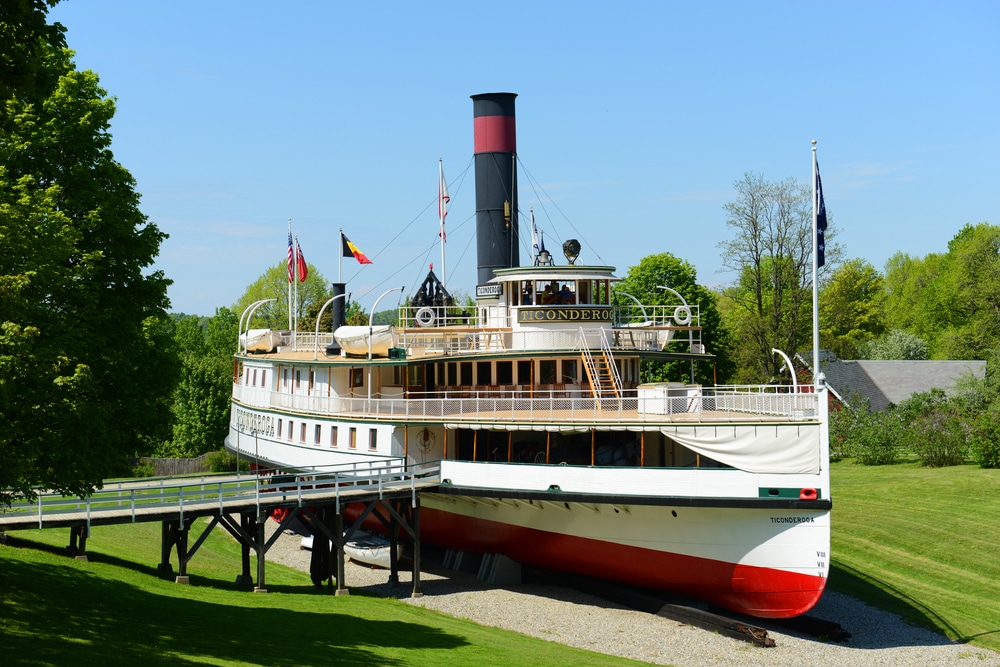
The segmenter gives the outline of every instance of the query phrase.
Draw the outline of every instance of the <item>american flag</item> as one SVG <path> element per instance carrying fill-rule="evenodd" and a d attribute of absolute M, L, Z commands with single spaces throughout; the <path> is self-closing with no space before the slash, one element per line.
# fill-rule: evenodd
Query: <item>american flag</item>
<path fill-rule="evenodd" d="M 289 283 L 294 282 L 295 272 L 295 260 L 293 242 L 291 234 L 289 230 L 288 235 L 287 268 L 287 278 Z"/>

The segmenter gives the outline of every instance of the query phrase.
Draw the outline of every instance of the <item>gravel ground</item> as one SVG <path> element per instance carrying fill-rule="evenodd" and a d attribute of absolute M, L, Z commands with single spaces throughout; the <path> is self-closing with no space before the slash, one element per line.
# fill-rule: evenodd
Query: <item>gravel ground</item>
<path fill-rule="evenodd" d="M 635 611 L 571 589 L 534 583 L 500 587 L 486 586 L 473 575 L 446 570 L 426 561 L 420 578 L 423 597 L 411 598 L 412 580 L 410 571 L 400 571 L 400 585 L 388 585 L 388 570 L 371 568 L 350 562 L 345 565 L 345 582 L 350 588 L 432 609 L 455 616 L 580 648 L 652 663 L 683 667 L 728 666 L 737 667 L 799 667 L 817 665 L 844 667 L 903 666 L 958 666 L 1000 667 L 1000 654 L 955 642 L 935 633 L 907 625 L 900 617 L 874 608 L 842 594 L 827 591 L 811 615 L 838 623 L 853 636 L 846 643 L 828 643 L 760 622 L 777 645 L 766 649 L 644 612 Z M 310 553 L 300 549 L 300 536 L 287 530 L 267 553 L 268 560 L 308 572 Z"/>

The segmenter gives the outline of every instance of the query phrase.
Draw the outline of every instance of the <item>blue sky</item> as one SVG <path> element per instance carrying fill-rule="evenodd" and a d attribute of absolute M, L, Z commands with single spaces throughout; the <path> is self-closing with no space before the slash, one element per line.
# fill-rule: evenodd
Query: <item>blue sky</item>
<path fill-rule="evenodd" d="M 144 212 L 169 235 L 156 266 L 172 278 L 171 310 L 206 315 L 233 303 L 266 269 L 285 258 L 288 218 L 308 260 L 330 281 L 340 272 L 338 228 L 375 262 L 366 267 L 344 258 L 341 275 L 366 310 L 388 288 L 403 285 L 413 294 L 432 261 L 441 273 L 436 200 L 439 157 L 453 198 L 448 219 L 447 282 L 451 291 L 474 293 L 475 273 L 472 93 L 516 92 L 522 226 L 532 205 L 550 250 L 572 237 L 584 243 L 580 263 L 615 265 L 622 276 L 645 255 L 667 251 L 694 264 L 703 285 L 725 284 L 735 276 L 722 272 L 718 244 L 729 236 L 723 204 L 733 199 L 733 183 L 749 170 L 773 180 L 810 179 L 812 139 L 817 139 L 826 203 L 848 257 L 862 257 L 880 269 L 897 250 L 917 256 L 946 250 L 948 240 L 967 222 L 999 224 L 996 156 L 1000 147 L 1000 2 L 704 2 L 276 2 L 216 0 L 63 0 L 49 15 L 64 25 L 79 68 L 95 70 L 119 107 L 112 126 L 114 155 L 136 178 Z"/>

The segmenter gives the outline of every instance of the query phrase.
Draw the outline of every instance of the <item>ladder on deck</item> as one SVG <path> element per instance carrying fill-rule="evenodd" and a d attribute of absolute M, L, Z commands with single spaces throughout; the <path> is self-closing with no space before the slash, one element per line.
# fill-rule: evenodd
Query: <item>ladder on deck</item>
<path fill-rule="evenodd" d="M 590 384 L 592 396 L 596 398 L 620 398 L 622 393 L 622 383 L 611 349 L 604 334 L 600 336 L 600 353 L 596 355 L 592 354 L 583 330 L 580 329 L 580 336 L 583 364 Z"/>

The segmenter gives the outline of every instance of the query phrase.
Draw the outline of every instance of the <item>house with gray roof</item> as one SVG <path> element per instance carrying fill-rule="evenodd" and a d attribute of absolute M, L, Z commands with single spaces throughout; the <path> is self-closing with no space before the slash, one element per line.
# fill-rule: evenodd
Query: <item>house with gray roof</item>
<path fill-rule="evenodd" d="M 893 404 L 898 404 L 917 394 L 939 389 L 950 395 L 961 377 L 971 375 L 980 379 L 985 376 L 987 362 L 979 360 L 938 361 L 934 360 L 905 360 L 893 361 L 871 360 L 844 360 L 829 358 L 821 366 L 832 394 L 843 403 L 848 404 L 856 394 L 868 399 L 871 411 L 881 411 Z"/>

